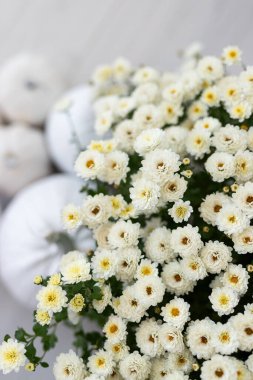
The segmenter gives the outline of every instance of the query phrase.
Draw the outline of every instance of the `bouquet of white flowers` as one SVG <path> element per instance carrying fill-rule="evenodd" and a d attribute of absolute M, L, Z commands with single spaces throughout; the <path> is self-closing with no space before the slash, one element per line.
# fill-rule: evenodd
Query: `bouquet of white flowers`
<path fill-rule="evenodd" d="M 107 134 L 106 140 L 92 141 L 85 151 L 81 152 L 75 163 L 75 171 L 85 182 L 82 190 L 85 195 L 82 205 L 67 204 L 62 213 L 63 223 L 67 230 L 87 227 L 92 229 L 97 248 L 94 252 L 85 253 L 73 250 L 62 257 L 58 272 L 47 278 L 37 277 L 34 282 L 42 287 L 37 294 L 38 307 L 34 314 L 33 333 L 18 329 L 13 340 L 8 334 L 0 348 L 0 367 L 5 374 L 22 366 L 32 371 L 38 366 L 47 367 L 44 355 L 57 341 L 55 330 L 60 321 L 66 321 L 73 327 L 75 352 L 71 350 L 57 357 L 53 369 L 55 380 L 100 380 L 104 379 L 145 380 L 184 380 L 191 379 L 214 380 L 253 380 L 253 305 L 252 301 L 253 279 L 253 126 L 253 67 L 245 67 L 241 60 L 241 51 L 236 47 L 227 47 L 220 58 L 212 56 L 201 57 L 198 50 L 191 49 L 187 63 L 178 73 L 167 72 L 163 74 L 150 67 L 133 68 L 126 60 L 120 59 L 110 66 L 99 67 L 92 78 L 96 96 L 94 106 L 96 115 L 95 128 L 98 134 Z M 85 332 L 82 322 L 85 316 L 95 319 L 101 326 L 102 332 Z M 36 340 L 41 340 L 43 353 L 39 356 Z M 233 72 L 239 67 L 241 71 L 236 76 Z"/>

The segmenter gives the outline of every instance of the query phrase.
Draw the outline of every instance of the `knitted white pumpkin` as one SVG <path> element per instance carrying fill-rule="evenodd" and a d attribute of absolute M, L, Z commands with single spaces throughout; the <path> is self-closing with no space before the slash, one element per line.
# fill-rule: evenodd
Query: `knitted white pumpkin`
<path fill-rule="evenodd" d="M 52 158 L 55 163 L 61 171 L 73 172 L 73 165 L 78 153 L 81 150 L 75 140 L 77 139 L 80 143 L 81 147 L 84 148 L 91 140 L 95 138 L 94 123 L 94 118 L 92 104 L 92 90 L 90 86 L 84 85 L 75 88 L 70 91 L 60 100 L 52 111 L 48 118 L 46 126 L 46 135 L 49 151 Z M 67 113 L 60 110 L 58 105 L 62 103 L 63 104 L 69 105 Z"/>
<path fill-rule="evenodd" d="M 39 56 L 31 54 L 21 54 L 7 61 L 0 69 L 0 107 L 5 117 L 11 121 L 24 122 L 29 124 L 38 125 L 43 123 L 49 110 L 57 98 L 63 91 L 65 87 L 63 79 L 56 68 L 54 68 L 43 58 Z"/>
<path fill-rule="evenodd" d="M 10 203 L 3 216 L 0 228 L 0 274 L 5 285 L 16 299 L 23 303 L 34 307 L 35 299 L 35 295 L 38 289 L 33 283 L 34 276 L 37 275 L 47 276 L 58 271 L 58 264 L 63 252 L 62 248 L 57 244 L 49 241 L 48 237 L 63 230 L 61 218 L 61 212 L 64 206 L 69 203 L 80 204 L 85 195 L 80 192 L 81 184 L 79 180 L 69 175 L 58 174 L 39 181 L 25 189 Z M 84 251 L 94 249 L 94 242 L 88 229 L 82 230 L 82 241 L 81 248 L 79 243 L 78 247 Z M 74 233 L 73 238 L 77 238 L 77 232 Z"/>
<path fill-rule="evenodd" d="M 14 124 L 7 127 L 0 126 L 0 195 L 10 197 L 26 185 L 50 173 L 50 164 L 43 133 L 39 130 L 36 130 L 24 125 L 18 124 Z"/>

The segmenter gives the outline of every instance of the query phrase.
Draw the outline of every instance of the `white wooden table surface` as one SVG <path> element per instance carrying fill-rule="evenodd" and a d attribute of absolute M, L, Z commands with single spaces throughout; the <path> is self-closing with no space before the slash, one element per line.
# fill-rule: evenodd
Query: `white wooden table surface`
<path fill-rule="evenodd" d="M 199 40 L 206 46 L 205 53 L 219 53 L 224 46 L 230 44 L 237 44 L 244 50 L 244 62 L 253 64 L 253 51 L 252 46 L 253 32 L 252 25 L 253 3 L 249 0 L 124 0 L 0 0 L 0 64 L 7 58 L 23 51 L 39 52 L 49 57 L 68 73 L 71 83 L 79 83 L 88 80 L 93 69 L 97 64 L 111 61 L 119 55 L 127 57 L 135 63 L 147 63 L 162 69 L 176 67 L 178 60 L 176 53 L 180 48 L 184 48 L 193 41 Z M 6 332 L 12 333 L 17 325 L 29 327 L 31 322 L 31 312 L 17 304 L 7 293 L 0 284 L 0 337 Z M 50 370 L 44 370 L 35 375 L 31 375 L 22 371 L 18 374 L 12 374 L 6 377 L 0 374 L 0 379 L 5 378 L 11 380 L 43 379 L 52 380 L 53 376 Z M 60 345 L 57 351 L 67 351 L 69 347 L 69 336 L 67 331 L 63 328 Z M 52 361 L 55 353 L 49 356 Z"/>

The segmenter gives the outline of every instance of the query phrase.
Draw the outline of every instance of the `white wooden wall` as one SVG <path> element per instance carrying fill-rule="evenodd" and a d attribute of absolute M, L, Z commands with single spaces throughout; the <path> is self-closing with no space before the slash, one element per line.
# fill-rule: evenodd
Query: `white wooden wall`
<path fill-rule="evenodd" d="M 224 45 L 237 44 L 243 49 L 246 63 L 253 63 L 253 52 L 252 45 L 253 33 L 252 24 L 253 4 L 252 0 L 0 0 L 0 64 L 7 58 L 23 51 L 39 52 L 49 57 L 68 73 L 71 83 L 77 83 L 88 80 L 95 65 L 105 62 L 109 62 L 119 55 L 127 57 L 135 63 L 147 63 L 162 68 L 174 68 L 177 64 L 176 52 L 193 41 L 201 41 L 206 47 L 205 52 L 210 53 L 219 53 Z M 6 292 L 0 285 L 0 340 L 5 332 L 12 333 L 17 325 L 29 327 L 31 323 L 31 312 L 18 305 Z M 6 379 L 13 380 L 42 379 L 52 380 L 53 376 L 50 370 L 42 370 L 36 375 L 24 373 L 9 375 Z M 57 351 L 68 351 L 70 339 L 67 331 L 61 329 L 62 333 L 61 343 Z M 55 352 L 48 357 L 53 360 Z M 0 373 L 0 379 L 5 378 Z"/>

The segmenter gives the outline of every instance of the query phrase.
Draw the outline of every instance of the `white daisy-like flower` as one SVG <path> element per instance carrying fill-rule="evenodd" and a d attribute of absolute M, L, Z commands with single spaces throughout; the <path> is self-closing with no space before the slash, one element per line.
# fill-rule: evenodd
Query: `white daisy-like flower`
<path fill-rule="evenodd" d="M 38 302 L 38 308 L 50 312 L 57 313 L 55 312 L 60 312 L 63 308 L 67 306 L 67 302 L 68 300 L 66 295 L 66 291 L 64 290 L 59 286 L 51 285 L 47 285 L 49 286 L 44 287 L 37 293 L 36 298 Z"/>
<path fill-rule="evenodd" d="M 171 352 L 182 352 L 184 348 L 184 346 L 182 332 L 178 329 L 172 325 L 168 323 L 166 323 L 159 327 L 159 339 L 162 346 L 166 351 Z"/>
<path fill-rule="evenodd" d="M 119 249 L 116 253 L 117 257 L 116 276 L 119 280 L 126 282 L 132 281 L 136 273 L 138 263 L 140 259 L 141 255 L 141 251 L 136 247 L 127 247 L 129 248 Z"/>
<path fill-rule="evenodd" d="M 122 57 L 118 57 L 114 62 L 112 66 L 113 74 L 114 78 L 119 81 L 122 81 L 127 79 L 131 73 L 132 71 L 132 66 L 130 62 L 126 59 Z"/>
<path fill-rule="evenodd" d="M 224 48 L 222 54 L 222 58 L 225 64 L 229 66 L 230 66 L 241 61 L 241 57 L 242 53 L 240 49 L 236 46 L 228 46 Z"/>
<path fill-rule="evenodd" d="M 113 315 L 111 315 L 108 320 L 104 326 L 103 331 L 105 334 L 107 339 L 113 343 L 117 343 L 117 342 L 125 340 L 127 332 L 126 329 L 127 328 L 126 324 L 123 320 L 123 319 L 117 316 Z"/>
<path fill-rule="evenodd" d="M 73 312 L 77 313 L 81 312 L 85 305 L 85 300 L 82 294 L 78 293 L 70 300 L 69 305 L 69 309 Z"/>
<path fill-rule="evenodd" d="M 135 99 L 134 101 L 133 97 L 127 96 L 123 97 L 121 97 L 119 98 L 115 107 L 114 111 L 117 117 L 124 118 L 136 107 Z"/>
<path fill-rule="evenodd" d="M 127 174 L 129 170 L 128 163 L 129 159 L 127 154 L 125 152 L 119 151 L 115 151 L 110 153 L 105 156 L 105 164 L 103 176 L 101 178 L 108 183 L 111 184 L 119 185 L 120 181 L 125 181 Z"/>
<path fill-rule="evenodd" d="M 113 74 L 113 70 L 111 66 L 107 65 L 101 65 L 97 67 L 96 68 L 94 72 L 93 77 L 94 78 L 92 78 L 95 84 L 100 84 L 109 80 L 110 80 Z"/>
<path fill-rule="evenodd" d="M 143 105 L 138 108 L 134 113 L 133 120 L 136 126 L 140 131 L 143 130 L 153 128 L 160 128 L 162 127 L 164 123 L 161 111 L 158 107 L 152 104 L 146 104 L 148 105 Z"/>
<path fill-rule="evenodd" d="M 251 152 L 247 150 L 243 151 L 238 151 L 235 155 L 235 178 L 239 183 L 242 182 L 246 182 L 252 179 L 253 177 L 253 152 Z"/>
<path fill-rule="evenodd" d="M 65 206 L 62 211 L 62 219 L 63 225 L 66 230 L 72 230 L 77 228 L 82 224 L 82 220 L 81 209 L 73 204 L 69 204 Z"/>
<path fill-rule="evenodd" d="M 151 306 L 155 306 L 163 300 L 163 298 L 165 291 L 165 286 L 162 281 L 160 277 L 156 276 L 145 276 L 137 281 L 135 284 L 135 288 L 137 297 L 139 298 L 141 303 L 146 309 L 150 307 Z"/>
<path fill-rule="evenodd" d="M 197 68 L 198 73 L 202 79 L 209 82 L 213 82 L 221 78 L 223 78 L 222 77 L 224 73 L 224 69 L 221 60 L 215 57 L 211 56 L 206 56 L 199 61 Z"/>
<path fill-rule="evenodd" d="M 95 354 L 91 355 L 88 360 L 88 367 L 91 372 L 99 376 L 106 376 L 110 375 L 113 371 L 114 366 L 114 362 L 111 354 L 108 352 L 104 350 L 98 350 Z"/>
<path fill-rule="evenodd" d="M 248 182 L 244 184 L 239 186 L 238 186 L 237 190 L 232 196 L 235 203 L 248 217 L 252 218 L 253 216 L 253 184 L 252 182 Z"/>
<path fill-rule="evenodd" d="M 93 300 L 92 304 L 94 308 L 97 312 L 101 314 L 109 304 L 111 301 L 112 296 L 111 289 L 109 285 L 102 285 L 101 288 L 102 298 L 99 300 Z"/>
<path fill-rule="evenodd" d="M 98 135 L 100 136 L 105 134 L 105 133 L 109 131 L 113 124 L 114 120 L 114 113 L 110 110 L 103 112 L 96 116 L 95 125 L 94 127 L 97 134 Z"/>
<path fill-rule="evenodd" d="M 252 373 L 253 371 L 253 354 L 251 354 L 250 356 L 249 354 L 248 360 L 247 358 L 246 364 L 248 368 Z"/>
<path fill-rule="evenodd" d="M 144 67 L 139 68 L 135 73 L 132 79 L 132 80 L 135 85 L 139 85 L 143 83 L 152 82 L 157 82 L 159 79 L 159 75 L 158 71 L 153 68 L 148 66 L 144 66 Z"/>
<path fill-rule="evenodd" d="M 142 259 L 137 268 L 135 277 L 138 279 L 139 279 L 151 276 L 158 276 L 158 274 L 157 263 L 152 263 L 152 261 L 147 259 Z"/>
<path fill-rule="evenodd" d="M 227 324 L 216 323 L 218 324 L 215 326 L 213 338 L 212 342 L 216 352 L 225 355 L 229 355 L 237 351 L 238 350 L 239 342 L 237 338 L 237 334 L 235 330 L 230 322 L 225 323 Z"/>
<path fill-rule="evenodd" d="M 210 134 L 208 131 L 203 130 L 199 130 L 194 128 L 188 135 L 188 136 L 186 140 L 186 149 L 189 154 L 193 156 L 197 159 L 200 159 L 204 157 L 204 155 L 210 152 L 210 147 L 211 143 Z"/>
<path fill-rule="evenodd" d="M 247 136 L 247 141 L 248 147 L 250 151 L 253 151 L 253 127 L 251 127 L 248 129 Z"/>
<path fill-rule="evenodd" d="M 129 119 L 127 119 L 116 125 L 114 136 L 115 138 L 118 142 L 118 147 L 124 151 L 128 153 L 133 153 L 134 151 L 133 145 L 138 135 L 138 130 L 135 125 L 133 121 Z"/>
<path fill-rule="evenodd" d="M 178 174 L 175 174 L 162 185 L 160 190 L 161 192 L 161 200 L 165 202 L 174 202 L 182 198 L 187 188 L 187 181 L 182 177 Z"/>
<path fill-rule="evenodd" d="M 176 223 L 180 223 L 184 221 L 188 221 L 188 220 L 190 217 L 193 210 L 192 206 L 191 206 L 189 201 L 185 201 L 179 200 L 174 203 L 174 205 L 168 211 L 169 214 Z"/>
<path fill-rule="evenodd" d="M 205 104 L 210 107 L 214 107 L 219 105 L 220 99 L 219 92 L 217 86 L 210 86 L 204 90 L 201 96 L 201 101 Z"/>
<path fill-rule="evenodd" d="M 197 255 L 192 255 L 184 257 L 181 261 L 181 264 L 183 268 L 183 270 L 186 276 L 192 281 L 196 281 L 204 278 L 207 276 L 207 272 L 204 263 L 201 258 Z"/>
<path fill-rule="evenodd" d="M 186 152 L 185 151 L 185 144 L 186 138 L 188 134 L 188 131 L 180 126 L 171 126 L 165 130 L 165 135 L 164 142 L 167 148 L 168 148 L 181 155 Z"/>
<path fill-rule="evenodd" d="M 160 194 L 160 188 L 157 184 L 150 180 L 145 178 L 140 178 L 133 182 L 132 186 L 130 189 L 130 196 L 132 200 L 132 203 L 135 209 L 140 212 L 154 211 L 158 203 Z"/>
<path fill-rule="evenodd" d="M 136 331 L 136 342 L 142 354 L 152 357 L 160 356 L 162 354 L 163 350 L 159 340 L 159 334 L 160 327 L 158 323 L 153 319 L 147 319 L 143 321 L 142 321 L 140 325 L 138 327 Z"/>
<path fill-rule="evenodd" d="M 231 314 L 234 310 L 235 306 L 237 306 L 238 302 L 239 302 L 238 293 L 233 290 L 229 287 L 217 287 L 212 289 L 211 295 L 209 297 L 213 309 L 217 312 L 219 316 Z"/>
<path fill-rule="evenodd" d="M 247 360 L 244 364 L 244 362 L 233 357 L 229 357 L 232 359 L 233 363 L 233 364 L 236 368 L 237 376 L 241 377 L 241 379 L 246 380 L 251 380 L 252 378 L 252 374 L 249 370 L 245 364 L 247 364 Z"/>
<path fill-rule="evenodd" d="M 56 380 L 83 380 L 84 376 L 88 375 L 87 374 L 87 371 L 82 359 L 78 357 L 74 351 L 71 350 L 67 353 L 61 353 L 56 359 L 53 369 L 53 373 Z"/>
<path fill-rule="evenodd" d="M 193 290 L 194 285 L 195 283 L 189 279 L 188 278 L 185 274 L 181 265 L 178 261 L 171 261 L 171 262 L 163 266 L 163 270 L 161 275 L 164 283 L 166 285 L 166 289 L 173 294 L 177 295 L 181 295 L 186 294 Z"/>
<path fill-rule="evenodd" d="M 135 322 L 139 323 L 142 317 L 144 316 L 146 309 L 142 303 L 136 290 L 136 286 L 129 286 L 124 290 L 122 295 L 119 299 L 119 301 L 117 307 L 115 308 L 115 312 L 121 317 L 126 319 L 131 322 Z"/>
<path fill-rule="evenodd" d="M 106 249 L 100 249 L 102 250 L 97 250 L 92 257 L 91 261 L 91 265 L 93 276 L 96 278 L 100 278 L 107 279 L 115 274 L 117 262 L 117 257 L 115 251 L 113 251 Z"/>
<path fill-rule="evenodd" d="M 226 179 L 235 175 L 235 158 L 231 154 L 223 152 L 215 152 L 208 158 L 205 164 L 205 167 L 207 171 L 215 182 L 222 182 Z"/>
<path fill-rule="evenodd" d="M 135 246 L 138 244 L 138 240 L 140 232 L 140 227 L 139 223 L 133 223 L 129 221 L 120 220 L 114 224 L 113 225 L 110 229 L 108 236 L 108 240 L 112 247 L 115 248 L 124 248 L 128 247 Z"/>
<path fill-rule="evenodd" d="M 75 163 L 75 171 L 77 175 L 78 176 L 84 179 L 94 179 L 99 176 L 103 173 L 105 163 L 105 159 L 104 155 L 96 151 L 92 150 L 87 150 L 85 151 L 80 153 Z"/>
<path fill-rule="evenodd" d="M 165 133 L 164 131 L 158 128 L 153 128 L 155 129 L 150 129 L 142 131 L 138 136 L 134 142 L 134 147 L 135 151 L 141 155 L 144 155 L 158 148 L 162 147 L 164 143 Z"/>
<path fill-rule="evenodd" d="M 183 109 L 180 102 L 170 101 L 163 101 L 160 105 L 160 111 L 162 116 L 165 123 L 166 124 L 174 125 L 178 123 L 179 118 L 183 115 Z"/>
<path fill-rule="evenodd" d="M 216 354 L 211 359 L 206 361 L 202 364 L 201 371 L 201 379 L 204 380 L 217 380 L 221 379 L 224 380 L 235 379 L 237 378 L 237 374 L 236 367 L 233 362 L 233 361 L 230 357 Z"/>
<path fill-rule="evenodd" d="M 194 122 L 201 118 L 203 118 L 207 116 L 207 108 L 206 104 L 201 101 L 197 100 L 198 101 L 193 102 L 189 108 L 187 113 L 190 120 Z"/>
<path fill-rule="evenodd" d="M 212 139 L 212 144 L 215 148 L 217 151 L 230 153 L 234 154 L 235 153 L 239 150 L 245 150 L 247 146 L 247 132 L 241 129 L 237 126 L 234 126 L 229 124 L 221 128 L 214 132 L 214 135 Z"/>
<path fill-rule="evenodd" d="M 200 213 L 200 215 L 204 221 L 215 226 L 216 224 L 217 217 L 219 213 L 226 204 L 230 204 L 231 202 L 231 198 L 226 195 L 222 193 L 216 192 L 217 193 L 210 194 L 206 196 L 206 197 L 201 204 L 199 209 Z"/>
<path fill-rule="evenodd" d="M 65 265 L 61 272 L 62 274 L 62 279 L 65 283 L 70 284 L 78 283 L 78 282 L 90 280 L 91 279 L 90 270 L 90 263 L 87 262 L 83 259 L 79 260 L 76 260 L 72 262 L 67 265 Z"/>
<path fill-rule="evenodd" d="M 181 298 L 176 297 L 173 299 L 167 304 L 163 307 L 162 308 L 161 316 L 162 316 L 164 321 L 174 326 L 179 329 L 183 329 L 186 323 L 190 318 L 190 313 L 189 311 L 190 305 Z"/>
<path fill-rule="evenodd" d="M 242 122 L 250 117 L 252 113 L 252 106 L 250 102 L 246 101 L 236 101 L 238 102 L 234 102 L 228 109 L 229 114 L 231 118 L 240 121 L 238 122 Z"/>
<path fill-rule="evenodd" d="M 157 102 L 160 98 L 161 97 L 160 90 L 157 84 L 153 82 L 147 82 L 149 83 L 144 83 L 140 85 L 133 91 L 132 96 L 138 106 L 145 105 L 143 104 L 148 104 L 157 103 Z"/>
<path fill-rule="evenodd" d="M 151 362 L 152 366 L 150 376 L 150 380 L 158 380 L 167 379 L 167 376 L 171 373 L 171 369 L 168 362 L 168 359 L 163 357 L 155 357 L 157 358 L 153 358 Z"/>
<path fill-rule="evenodd" d="M 250 226 L 248 227 L 240 233 L 236 233 L 232 235 L 232 240 L 234 244 L 234 248 L 236 252 L 240 254 L 253 253 L 253 226 Z"/>
<path fill-rule="evenodd" d="M 147 257 L 156 262 L 161 264 L 165 262 L 166 261 L 170 261 L 174 256 L 174 252 L 173 252 L 170 244 L 170 240 L 171 232 L 165 227 L 158 227 L 160 228 L 155 228 L 148 236 L 145 242 L 145 250 Z"/>
<path fill-rule="evenodd" d="M 217 215 L 216 224 L 219 230 L 222 231 L 227 234 L 239 233 L 243 231 L 244 229 L 248 227 L 250 222 L 247 216 L 241 210 L 241 209 L 236 206 L 232 204 L 228 204 L 223 207 Z"/>
<path fill-rule="evenodd" d="M 21 367 L 25 365 L 26 357 L 25 355 L 26 351 L 24 343 L 19 342 L 10 338 L 9 338 L 7 342 L 5 340 L 0 346 L 0 370 L 3 371 L 4 375 L 9 373 L 13 371 L 18 372 L 20 368 Z"/>
<path fill-rule="evenodd" d="M 239 348 L 240 350 L 249 352 L 253 350 L 253 314 L 247 312 L 243 314 L 241 313 L 240 313 L 230 318 L 230 320 L 237 334 L 237 336 L 239 343 Z"/>
<path fill-rule="evenodd" d="M 109 340 L 107 340 L 104 346 L 107 352 L 108 351 L 112 356 L 114 361 L 117 362 L 118 362 L 128 355 L 129 351 L 129 348 L 124 341 L 120 341 L 115 343 L 113 343 Z"/>
<path fill-rule="evenodd" d="M 147 380 L 151 370 L 151 363 L 147 356 L 143 356 L 141 355 L 136 351 L 123 358 L 124 359 L 120 361 L 119 368 L 121 376 L 125 379 L 132 380 Z"/>
<path fill-rule="evenodd" d="M 52 318 L 52 313 L 44 310 L 42 309 L 37 309 L 35 315 L 35 319 L 39 324 L 43 326 L 48 325 L 50 325 Z"/>
<path fill-rule="evenodd" d="M 82 221 L 84 225 L 86 225 L 91 228 L 95 228 L 99 226 L 100 224 L 105 223 L 107 222 L 109 217 L 110 217 L 110 210 L 111 212 L 110 204 L 108 201 L 108 197 L 102 194 L 97 194 L 93 196 L 87 196 L 82 205 Z"/>
<path fill-rule="evenodd" d="M 207 271 L 210 273 L 219 273 L 227 268 L 229 262 L 232 261 L 232 249 L 224 244 L 223 242 L 215 241 L 208 241 L 205 245 L 201 250 L 200 252 L 200 256 L 205 266 Z"/>
<path fill-rule="evenodd" d="M 240 295 L 241 295 L 245 294 L 248 289 L 249 275 L 246 269 L 242 267 L 242 265 L 229 264 L 225 272 L 222 277 L 221 281 L 222 281 L 224 287 L 229 287 L 235 291 Z"/>
<path fill-rule="evenodd" d="M 202 131 L 206 131 L 212 133 L 219 129 L 221 126 L 221 124 L 219 120 L 215 118 L 211 117 L 206 117 L 196 121 L 194 125 L 194 130 Z"/>
<path fill-rule="evenodd" d="M 169 353 L 168 357 L 167 359 L 169 368 L 173 371 L 179 371 L 184 373 L 188 373 L 192 371 L 192 365 L 194 361 L 193 357 L 189 349 L 184 349 L 182 352 L 178 353 Z"/>
<path fill-rule="evenodd" d="M 63 255 L 61 258 L 59 266 L 60 271 L 61 273 L 64 269 L 66 267 L 75 261 L 84 260 L 86 260 L 86 258 L 85 254 L 79 251 L 75 250 L 76 251 L 71 251 Z"/>
<path fill-rule="evenodd" d="M 187 345 L 189 346 L 191 353 L 199 359 L 207 359 L 211 358 L 214 352 L 213 341 L 212 343 L 213 336 L 213 332 L 215 327 L 215 323 L 208 318 L 201 320 L 192 321 L 189 325 L 186 333 Z"/>
<path fill-rule="evenodd" d="M 171 232 L 171 246 L 175 253 L 180 254 L 182 257 L 197 254 L 200 249 L 202 248 L 203 244 L 201 238 L 201 237 L 198 231 L 198 227 L 193 227 L 193 226 L 189 224 L 183 227 L 178 227 Z"/>
<path fill-rule="evenodd" d="M 169 102 L 181 103 L 183 99 L 184 91 L 182 83 L 178 82 L 177 83 L 171 84 L 165 87 L 162 92 L 163 99 Z"/>

